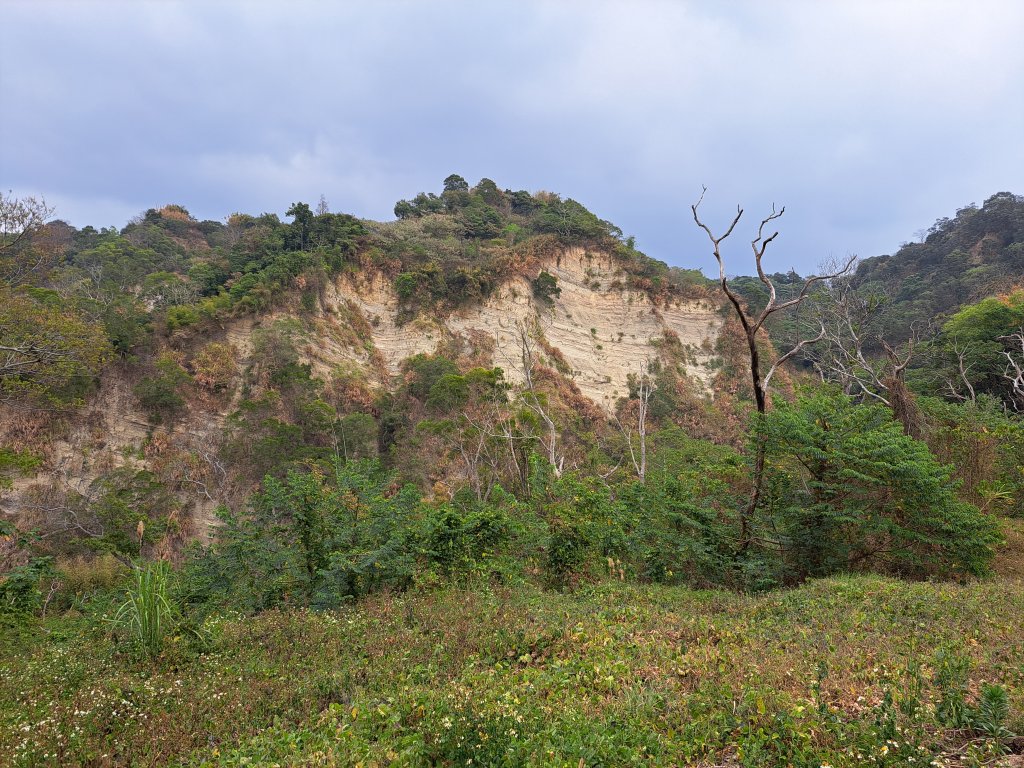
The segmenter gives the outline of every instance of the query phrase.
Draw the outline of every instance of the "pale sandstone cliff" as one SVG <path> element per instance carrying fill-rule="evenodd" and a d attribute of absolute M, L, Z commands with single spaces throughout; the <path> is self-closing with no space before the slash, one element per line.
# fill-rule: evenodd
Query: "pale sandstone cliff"
<path fill-rule="evenodd" d="M 295 341 L 317 376 L 327 382 L 340 365 L 363 370 L 371 386 L 392 386 L 405 358 L 455 343 L 475 348 L 482 363 L 501 367 L 512 384 L 523 381 L 519 327 L 529 328 L 542 359 L 560 370 L 589 398 L 610 414 L 627 390 L 627 377 L 658 356 L 658 340 L 674 332 L 686 353 L 685 372 L 709 397 L 715 344 L 724 320 L 715 299 L 682 300 L 658 307 L 644 292 L 623 288 L 626 279 L 612 257 L 575 248 L 550 259 L 542 267 L 556 277 L 561 293 L 551 304 L 534 300 L 528 279 L 515 277 L 479 305 L 441 318 L 421 316 L 403 324 L 397 322 L 399 303 L 391 283 L 379 274 L 339 277 L 322 292 L 320 307 L 312 318 L 302 314 L 305 331 Z M 111 372 L 91 399 L 46 446 L 44 468 L 35 476 L 16 479 L 13 490 L 0 494 L 0 512 L 19 517 L 32 513 L 31 494 L 45 488 L 88 495 L 91 482 L 115 468 L 152 469 L 174 478 L 174 490 L 181 502 L 186 536 L 203 535 L 215 524 L 213 509 L 228 497 L 225 469 L 216 461 L 216 449 L 228 414 L 235 409 L 241 388 L 229 402 L 196 402 L 170 427 L 150 427 L 125 378 Z M 262 317 L 233 320 L 223 330 L 224 339 L 236 348 L 240 373 L 249 365 L 254 330 L 298 314 L 285 307 Z M 10 413 L 0 412 L 0 440 L 17 431 Z"/>
<path fill-rule="evenodd" d="M 357 308 L 371 328 L 371 346 L 339 343 L 333 333 L 307 345 L 306 353 L 324 375 L 342 358 L 370 363 L 374 350 L 392 375 L 397 373 L 403 360 L 416 353 L 433 353 L 441 342 L 454 336 L 489 341 L 491 364 L 502 367 L 510 383 L 522 382 L 521 347 L 516 328 L 524 324 L 561 353 L 570 370 L 567 374 L 587 397 L 609 412 L 627 391 L 627 375 L 638 373 L 643 362 L 657 358 L 656 342 L 668 331 L 676 333 L 687 354 L 686 373 L 709 395 L 714 346 L 723 322 L 717 302 L 710 299 L 676 301 L 667 306 L 656 306 L 645 293 L 612 285 L 625 278 L 612 257 L 573 248 L 552 259 L 544 266 L 557 280 L 561 293 L 550 305 L 533 299 L 529 282 L 521 278 L 508 281 L 480 305 L 442 318 L 422 317 L 400 326 L 396 321 L 399 300 L 389 282 L 378 275 L 370 279 L 340 278 L 327 293 L 325 304 L 325 326 L 344 321 L 350 308 Z"/>

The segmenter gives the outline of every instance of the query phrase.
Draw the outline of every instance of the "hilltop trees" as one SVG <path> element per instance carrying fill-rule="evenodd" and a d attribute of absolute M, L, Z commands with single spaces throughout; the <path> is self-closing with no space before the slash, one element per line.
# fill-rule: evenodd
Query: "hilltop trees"
<path fill-rule="evenodd" d="M 9 192 L 5 194 L 0 191 L 0 281 L 11 287 L 37 282 L 45 276 L 53 266 L 58 255 L 58 249 L 44 230 L 54 211 L 42 198 L 29 197 L 18 198 Z"/>

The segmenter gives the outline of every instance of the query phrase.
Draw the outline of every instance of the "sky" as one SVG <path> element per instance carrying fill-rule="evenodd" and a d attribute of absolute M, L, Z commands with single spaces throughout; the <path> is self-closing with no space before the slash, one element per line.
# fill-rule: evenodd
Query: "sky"
<path fill-rule="evenodd" d="M 942 217 L 1002 190 L 1024 195 L 1024 6 L 1020 0 L 771 0 L 644 1 L 498 0 L 228 2 L 0 0 L 0 189 L 45 196 L 61 218 L 77 226 L 121 226 L 147 208 L 183 204 L 196 218 L 222 220 L 234 212 L 283 214 L 293 202 L 327 200 L 331 211 L 390 221 L 395 202 L 423 191 L 440 192 L 444 177 L 457 172 L 473 184 L 487 176 L 503 188 L 559 192 L 618 225 L 646 254 L 678 266 L 717 272 L 706 236 L 692 222 L 689 206 L 709 187 L 701 210 L 712 229 L 722 230 L 741 205 L 745 216 L 724 251 L 730 274 L 753 272 L 749 240 L 773 205 L 787 208 L 764 264 L 769 271 L 811 272 L 830 259 L 891 253 Z"/>

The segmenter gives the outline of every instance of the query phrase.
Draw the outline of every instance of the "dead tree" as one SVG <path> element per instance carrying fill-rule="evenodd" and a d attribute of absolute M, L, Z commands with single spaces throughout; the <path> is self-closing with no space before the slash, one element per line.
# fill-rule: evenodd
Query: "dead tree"
<path fill-rule="evenodd" d="M 646 482 L 647 466 L 647 418 L 649 410 L 649 403 L 653 393 L 653 383 L 648 371 L 646 360 L 640 367 L 640 373 L 636 380 L 637 396 L 630 402 L 636 402 L 636 412 L 638 447 L 634 450 L 632 427 L 623 424 L 616 415 L 612 417 L 626 441 L 630 459 L 641 485 Z"/>
<path fill-rule="evenodd" d="M 779 301 L 775 285 L 763 269 L 763 258 L 768 247 L 778 236 L 778 230 L 766 236 L 764 229 L 784 214 L 785 208 L 774 210 L 759 224 L 756 236 L 751 242 L 758 277 L 768 290 L 768 301 L 762 310 L 755 314 L 750 312 L 729 285 L 720 245 L 732 234 L 744 213 L 740 207 L 725 232 L 717 237 L 700 218 L 698 211 L 708 188 L 704 187 L 701 196 L 690 208 L 696 225 L 706 233 L 713 247 L 713 254 L 719 267 L 721 287 L 738 316 L 748 345 L 751 381 L 757 413 L 762 416 L 767 412 L 767 387 L 772 377 L 781 365 L 806 347 L 824 338 L 824 329 L 817 337 L 802 340 L 779 358 L 763 374 L 758 339 L 758 335 L 768 318 L 777 312 L 797 306 L 807 298 L 810 290 L 816 283 L 833 279 L 847 273 L 856 259 L 852 256 L 842 268 L 831 273 L 808 278 L 797 295 L 791 299 Z M 756 430 L 754 466 L 750 496 L 740 518 L 740 535 L 738 550 L 740 554 L 746 551 L 752 541 L 751 521 L 760 500 L 763 485 L 766 444 L 762 430 Z"/>
<path fill-rule="evenodd" d="M 519 343 L 524 379 L 524 390 L 521 395 L 523 401 L 528 410 L 535 414 L 544 425 L 546 434 L 538 437 L 545 451 L 549 463 L 556 477 L 561 477 L 564 470 L 565 455 L 560 449 L 559 431 L 546 406 L 544 397 L 537 390 L 534 374 L 536 355 L 530 335 L 525 323 L 516 323 L 516 329 Z"/>
<path fill-rule="evenodd" d="M 1015 352 L 1005 351 L 1001 352 L 1008 360 L 1003 376 L 1011 383 L 1010 405 L 1016 411 L 1024 411 L 1024 324 L 1018 331 L 1012 334 L 1000 337 L 1000 339 L 1009 341 L 1020 348 L 1020 360 L 1014 357 Z"/>
<path fill-rule="evenodd" d="M 910 337 L 902 344 L 894 345 L 885 339 L 873 322 L 887 297 L 876 294 L 866 295 L 856 290 L 849 280 L 840 278 L 828 282 L 816 296 L 812 312 L 816 326 L 821 328 L 824 343 L 808 353 L 808 357 L 823 380 L 837 383 L 847 395 L 876 401 L 889 407 L 903 426 L 907 436 L 920 437 L 919 417 L 910 392 L 905 383 L 906 372 L 921 340 L 929 334 L 931 329 L 913 324 Z"/>
<path fill-rule="evenodd" d="M 962 395 L 959 386 L 950 379 L 946 379 L 946 387 L 954 399 L 976 403 L 976 393 L 969 376 L 973 363 L 966 362 L 971 348 L 965 343 L 961 343 L 955 335 L 952 340 L 952 351 L 956 361 L 957 373 L 961 381 L 967 389 L 968 395 Z"/>

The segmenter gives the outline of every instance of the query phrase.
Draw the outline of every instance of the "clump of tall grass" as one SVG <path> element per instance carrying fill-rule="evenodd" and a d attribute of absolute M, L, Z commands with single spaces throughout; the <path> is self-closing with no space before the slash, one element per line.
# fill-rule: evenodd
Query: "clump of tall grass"
<path fill-rule="evenodd" d="M 157 657 L 162 650 L 165 637 L 172 632 L 176 617 L 176 612 L 169 596 L 169 570 L 166 562 L 158 561 L 133 568 L 133 582 L 126 591 L 126 599 L 111 621 L 115 625 L 125 629 L 144 653 L 151 657 Z"/>
<path fill-rule="evenodd" d="M 71 596 L 85 595 L 97 591 L 111 591 L 124 579 L 127 567 L 112 554 L 104 553 L 96 556 L 77 555 L 73 557 L 58 557 L 55 564 L 64 591 Z"/>

